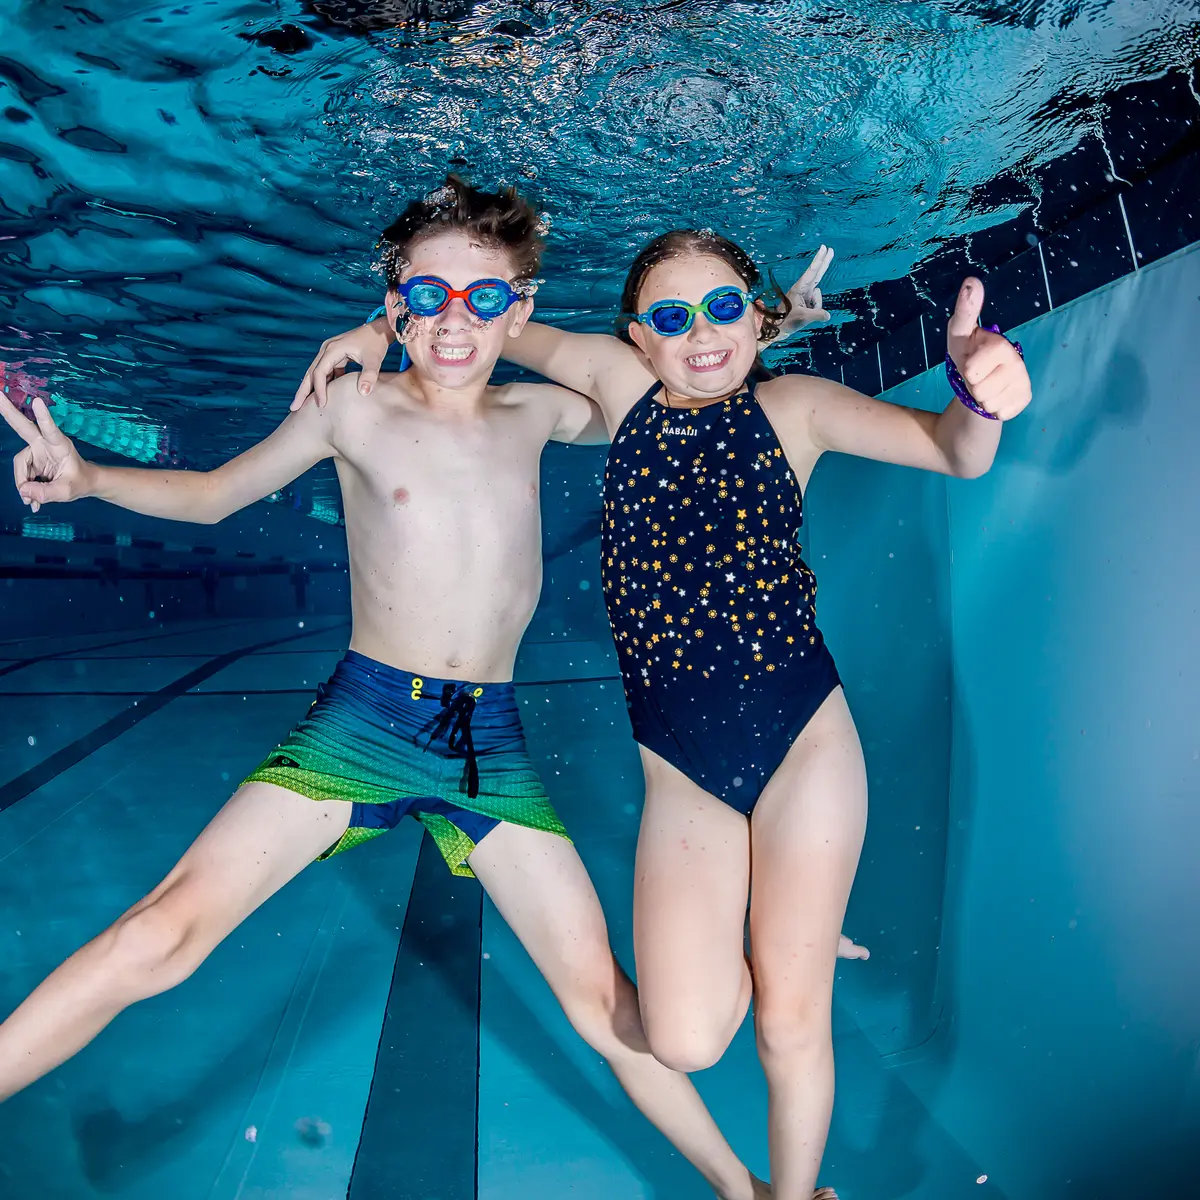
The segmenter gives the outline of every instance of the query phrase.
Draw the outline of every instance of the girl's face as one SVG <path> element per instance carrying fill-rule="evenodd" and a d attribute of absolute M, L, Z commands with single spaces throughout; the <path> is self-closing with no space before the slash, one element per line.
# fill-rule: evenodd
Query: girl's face
<path fill-rule="evenodd" d="M 727 324 L 714 324 L 703 311 L 695 316 L 690 329 L 676 336 L 663 336 L 647 324 L 631 323 L 630 336 L 648 359 L 653 370 L 670 393 L 690 399 L 709 400 L 724 397 L 738 390 L 750 373 L 756 357 L 764 316 L 752 302 L 737 321 Z M 693 253 L 669 259 L 651 268 L 643 280 L 638 297 L 638 312 L 645 313 L 652 304 L 664 300 L 681 300 L 694 306 L 715 288 L 725 286 L 746 290 L 746 283 L 733 268 L 720 257 Z"/>

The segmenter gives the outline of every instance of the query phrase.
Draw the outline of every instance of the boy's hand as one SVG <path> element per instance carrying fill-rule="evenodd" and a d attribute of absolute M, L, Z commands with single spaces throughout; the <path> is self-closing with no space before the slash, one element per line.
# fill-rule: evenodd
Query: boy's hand
<path fill-rule="evenodd" d="M 1001 421 L 1011 420 L 1026 408 L 1032 397 L 1031 381 L 1024 362 L 1012 344 L 1002 335 L 980 327 L 979 322 L 985 299 L 984 286 L 978 278 L 968 277 L 962 285 L 953 315 L 947 325 L 947 350 L 976 403 Z"/>
<path fill-rule="evenodd" d="M 42 399 L 36 397 L 32 402 L 36 424 L 25 417 L 6 395 L 0 394 L 0 413 L 6 422 L 27 444 L 13 459 L 15 484 L 24 502 L 36 513 L 43 503 L 66 502 L 88 495 L 90 490 L 89 465 L 80 456 L 71 440 L 59 430 Z"/>
<path fill-rule="evenodd" d="M 808 324 L 830 320 L 829 314 L 823 307 L 823 298 L 819 285 L 834 257 L 833 249 L 822 245 L 805 272 L 786 294 L 792 308 L 780 328 L 779 339 L 786 338 Z"/>
<path fill-rule="evenodd" d="M 363 396 L 369 394 L 377 379 L 383 362 L 395 335 L 385 315 L 373 321 L 323 342 L 295 394 L 289 410 L 297 411 L 310 399 L 315 398 L 319 408 L 328 404 L 327 387 L 330 380 L 344 374 L 348 362 L 357 362 L 362 368 L 357 388 Z"/>

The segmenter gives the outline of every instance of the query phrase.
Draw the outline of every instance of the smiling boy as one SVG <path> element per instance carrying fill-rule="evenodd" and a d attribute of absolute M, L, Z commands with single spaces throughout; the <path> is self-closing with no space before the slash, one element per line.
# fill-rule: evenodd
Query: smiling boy
<path fill-rule="evenodd" d="M 247 779 L 158 887 L 50 975 L 0 1028 L 0 1099 L 13 1095 L 80 1050 L 128 1005 L 182 983 L 249 914 L 309 864 L 376 836 L 411 814 L 431 833 L 452 871 L 477 877 L 544 975 L 575 1028 L 606 1060 L 635 1103 L 728 1200 L 769 1194 L 730 1150 L 686 1076 L 663 1067 L 648 1051 L 633 985 L 614 960 L 596 892 L 528 757 L 511 679 L 517 648 L 538 600 L 542 576 L 538 465 L 546 441 L 606 440 L 599 411 L 577 393 L 546 385 L 488 383 L 506 338 L 517 338 L 532 313 L 531 293 L 541 251 L 536 213 L 511 191 L 484 194 L 451 177 L 443 188 L 409 207 L 383 234 L 389 319 L 403 330 L 409 369 L 380 379 L 368 398 L 295 411 L 264 441 L 211 473 L 112 468 L 86 463 L 37 401 L 35 426 L 4 398 L 0 411 L 28 445 L 15 460 L 19 493 L 31 507 L 92 496 L 153 517 L 212 523 L 270 494 L 325 458 L 334 459 L 344 497 L 353 611 L 351 647 L 301 723 Z M 353 393 L 352 378 L 332 389 Z"/>

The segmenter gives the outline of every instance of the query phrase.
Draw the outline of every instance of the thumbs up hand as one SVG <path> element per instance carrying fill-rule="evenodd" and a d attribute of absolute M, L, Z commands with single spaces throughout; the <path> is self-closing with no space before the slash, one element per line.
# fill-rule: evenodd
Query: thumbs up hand
<path fill-rule="evenodd" d="M 982 328 L 979 323 L 985 296 L 982 281 L 968 276 L 960 290 L 955 310 L 947 326 L 947 353 L 975 404 L 974 411 L 1001 421 L 1011 420 L 1026 408 L 1032 397 L 1031 381 L 1019 349 L 998 332 L 998 327 Z"/>

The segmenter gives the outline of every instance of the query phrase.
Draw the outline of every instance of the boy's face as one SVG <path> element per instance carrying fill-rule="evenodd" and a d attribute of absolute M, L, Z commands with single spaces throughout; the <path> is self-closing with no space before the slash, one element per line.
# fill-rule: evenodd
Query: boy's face
<path fill-rule="evenodd" d="M 487 321 L 471 313 L 461 298 L 451 299 L 449 306 L 436 316 L 424 317 L 408 314 L 396 293 L 390 289 L 387 296 L 388 314 L 412 360 L 413 368 L 419 375 L 446 389 L 470 388 L 488 380 L 501 354 L 505 338 L 517 338 L 533 312 L 532 300 L 518 301 L 502 316 Z M 401 276 L 401 284 L 417 276 L 435 276 L 457 291 L 483 279 L 502 279 L 511 284 L 515 276 L 512 263 L 503 251 L 477 243 L 462 231 L 451 231 L 422 238 L 409 249 L 410 263 Z"/>

